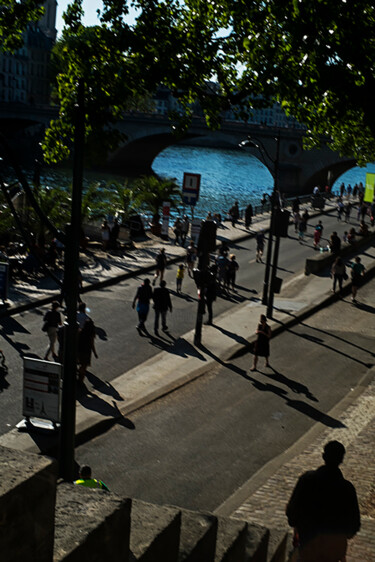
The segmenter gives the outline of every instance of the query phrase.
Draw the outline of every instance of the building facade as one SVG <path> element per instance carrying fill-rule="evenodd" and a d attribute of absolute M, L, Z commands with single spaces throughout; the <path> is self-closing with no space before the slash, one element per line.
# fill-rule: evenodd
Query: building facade
<path fill-rule="evenodd" d="M 56 12 L 57 4 L 56 0 L 47 0 L 44 5 L 45 13 L 39 22 L 30 24 L 24 34 L 24 43 L 21 49 L 13 53 L 0 53 L 0 102 L 40 104 L 48 104 L 50 95 L 49 70 L 50 53 L 56 38 Z"/>

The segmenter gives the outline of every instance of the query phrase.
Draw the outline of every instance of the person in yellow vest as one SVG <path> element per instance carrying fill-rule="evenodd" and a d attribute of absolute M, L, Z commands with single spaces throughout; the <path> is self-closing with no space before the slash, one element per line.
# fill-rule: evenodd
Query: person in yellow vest
<path fill-rule="evenodd" d="M 109 488 L 100 480 L 92 478 L 91 468 L 86 465 L 81 467 L 79 475 L 79 479 L 75 480 L 74 484 L 83 486 L 91 488 L 95 488 L 102 489 L 109 492 Z"/>

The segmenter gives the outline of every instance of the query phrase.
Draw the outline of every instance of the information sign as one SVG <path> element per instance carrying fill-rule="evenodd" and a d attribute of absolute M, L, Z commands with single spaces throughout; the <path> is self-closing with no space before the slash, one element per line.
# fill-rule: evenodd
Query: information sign
<path fill-rule="evenodd" d="M 23 393 L 23 415 L 26 417 L 32 417 L 49 420 L 53 422 L 60 422 L 60 406 L 62 365 L 58 363 L 31 358 L 25 357 L 24 360 Z"/>
<path fill-rule="evenodd" d="M 191 206 L 195 206 L 199 198 L 200 183 L 201 179 L 201 175 L 192 173 L 184 173 L 183 182 L 182 198 L 184 203 Z"/>

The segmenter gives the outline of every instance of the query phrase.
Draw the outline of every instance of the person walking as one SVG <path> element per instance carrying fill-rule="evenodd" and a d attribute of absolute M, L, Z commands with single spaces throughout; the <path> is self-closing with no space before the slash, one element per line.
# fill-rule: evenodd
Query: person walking
<path fill-rule="evenodd" d="M 239 269 L 239 265 L 234 254 L 231 254 L 227 268 L 227 288 L 229 289 L 231 288 L 233 292 L 237 292 L 235 288 L 236 273 Z"/>
<path fill-rule="evenodd" d="M 109 245 L 110 235 L 110 228 L 107 222 L 107 220 L 104 220 L 101 226 L 101 230 L 102 244 L 103 250 L 107 250 Z"/>
<path fill-rule="evenodd" d="M 175 239 L 174 244 L 180 244 L 182 239 L 182 223 L 180 219 L 181 218 L 177 218 L 174 224 L 174 229 Z"/>
<path fill-rule="evenodd" d="M 179 264 L 177 271 L 176 278 L 176 290 L 177 294 L 181 294 L 182 287 L 182 283 L 184 278 L 184 273 L 185 269 L 184 264 Z"/>
<path fill-rule="evenodd" d="M 298 538 L 300 562 L 342 562 L 346 560 L 347 541 L 359 531 L 361 523 L 357 495 L 354 485 L 344 478 L 339 466 L 343 461 L 345 453 L 345 448 L 339 441 L 330 441 L 324 446 L 323 455 L 324 464 L 315 470 L 308 471 L 301 475 L 297 482 L 286 508 L 286 514 L 290 526 L 294 527 Z"/>
<path fill-rule="evenodd" d="M 348 278 L 346 271 L 346 267 L 341 257 L 337 257 L 331 268 L 331 276 L 333 279 L 333 286 L 332 290 L 334 294 L 336 291 L 336 286 L 338 282 L 339 288 L 339 292 L 341 295 L 342 291 L 343 280 Z"/>
<path fill-rule="evenodd" d="M 90 318 L 88 314 L 86 313 L 91 310 L 87 308 L 86 303 L 82 302 L 80 302 L 78 306 L 77 318 L 78 328 L 82 329 L 86 320 Z"/>
<path fill-rule="evenodd" d="M 155 259 L 156 263 L 156 271 L 153 280 L 152 285 L 154 286 L 156 282 L 156 280 L 159 276 L 160 274 L 160 283 L 163 279 L 164 275 L 164 273 L 167 263 L 167 261 L 164 248 L 161 248 Z"/>
<path fill-rule="evenodd" d="M 361 258 L 357 255 L 354 262 L 351 263 L 351 269 L 352 291 L 352 302 L 355 303 L 357 302 L 356 299 L 358 289 L 362 283 L 363 277 L 365 273 L 365 268 L 361 262 Z"/>
<path fill-rule="evenodd" d="M 267 322 L 266 316 L 263 313 L 260 317 L 260 322 L 257 328 L 256 332 L 257 336 L 257 340 L 254 346 L 254 356 L 253 365 L 250 371 L 255 371 L 257 367 L 258 356 L 265 357 L 265 367 L 270 367 L 269 362 L 270 348 L 269 341 L 271 337 L 271 329 Z"/>
<path fill-rule="evenodd" d="M 110 492 L 109 488 L 100 480 L 92 478 L 92 472 L 91 467 L 86 465 L 81 467 L 79 474 L 79 478 L 73 482 L 74 484 L 86 487 L 93 488 L 101 489 Z"/>
<path fill-rule="evenodd" d="M 77 346 L 78 354 L 78 379 L 79 383 L 83 383 L 85 376 L 87 372 L 87 368 L 91 365 L 91 356 L 93 352 L 96 359 L 98 357 L 95 346 L 95 341 L 96 332 L 94 323 L 91 318 L 87 318 L 84 323 L 82 328 L 78 332 L 78 342 Z"/>
<path fill-rule="evenodd" d="M 341 241 L 336 231 L 332 233 L 329 241 L 329 245 L 331 253 L 336 255 L 339 254 L 341 247 Z"/>
<path fill-rule="evenodd" d="M 189 229 L 190 225 L 189 220 L 187 215 L 184 215 L 181 228 L 181 242 L 182 246 L 185 246 L 187 235 L 188 237 Z"/>
<path fill-rule="evenodd" d="M 250 204 L 246 207 L 245 212 L 245 228 L 249 230 L 252 222 L 253 214 L 253 208 L 252 204 Z"/>
<path fill-rule="evenodd" d="M 320 219 L 318 223 L 315 227 L 314 234 L 314 240 L 313 244 L 314 248 L 318 248 L 319 246 L 323 231 L 323 225 L 321 220 Z"/>
<path fill-rule="evenodd" d="M 262 262 L 262 257 L 264 249 L 265 239 L 264 231 L 260 230 L 256 235 L 256 262 Z"/>
<path fill-rule="evenodd" d="M 192 272 L 197 255 L 197 248 L 196 248 L 193 240 L 191 240 L 187 249 L 186 252 L 185 262 L 187 266 L 188 272 L 189 277 L 192 277 Z"/>
<path fill-rule="evenodd" d="M 238 222 L 240 215 L 238 203 L 236 200 L 234 204 L 229 211 L 229 214 L 231 218 L 231 222 L 233 227 L 235 227 L 237 222 Z"/>
<path fill-rule="evenodd" d="M 208 317 L 206 325 L 213 325 L 213 303 L 216 299 L 217 293 L 217 284 L 216 277 L 217 271 L 217 267 L 214 263 L 209 269 L 208 272 L 206 285 L 204 289 L 204 299 L 207 309 Z"/>
<path fill-rule="evenodd" d="M 61 304 L 57 301 L 53 301 L 51 305 L 51 310 L 47 311 L 43 319 L 43 325 L 42 330 L 46 332 L 49 339 L 49 345 L 45 354 L 44 360 L 49 360 L 49 356 L 51 353 L 53 358 L 56 362 L 58 360 L 58 356 L 55 352 L 55 346 L 57 339 L 58 326 L 61 324 L 61 314 L 57 311 Z"/>
<path fill-rule="evenodd" d="M 303 217 L 301 217 L 301 219 L 299 223 L 299 242 L 302 243 L 304 238 L 305 233 L 307 229 L 307 223 Z"/>
<path fill-rule="evenodd" d="M 145 323 L 146 322 L 149 310 L 150 301 L 152 297 L 152 289 L 150 285 L 150 281 L 147 277 L 143 282 L 138 288 L 132 304 L 133 310 L 136 306 L 139 321 L 136 327 L 139 332 L 143 331 L 146 332 Z"/>
<path fill-rule="evenodd" d="M 163 279 L 160 283 L 160 287 L 156 288 L 153 293 L 154 309 L 155 312 L 154 329 L 155 334 L 158 335 L 159 321 L 160 315 L 162 322 L 162 329 L 164 332 L 168 330 L 168 327 L 166 321 L 166 317 L 168 309 L 172 314 L 172 305 L 169 291 L 166 287 L 166 283 Z"/>

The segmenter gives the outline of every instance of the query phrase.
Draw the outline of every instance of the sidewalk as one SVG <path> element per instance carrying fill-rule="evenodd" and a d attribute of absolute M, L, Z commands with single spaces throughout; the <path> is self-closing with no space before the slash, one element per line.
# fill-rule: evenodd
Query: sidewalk
<path fill-rule="evenodd" d="M 244 516 L 256 522 L 278 528 L 287 526 L 284 511 L 286 502 L 300 472 L 320 464 L 322 445 L 329 439 L 340 439 L 348 449 L 345 465 L 345 476 L 356 482 L 362 510 L 363 524 L 361 532 L 352 543 L 348 561 L 375 560 L 375 515 L 373 473 L 375 461 L 375 381 L 368 385 L 375 373 L 373 368 L 355 392 L 343 401 L 340 420 L 346 425 L 345 429 L 326 430 L 318 434 L 316 426 L 289 450 L 253 477 L 245 490 L 239 490 L 219 512 L 239 517 Z M 177 340 L 171 349 L 158 355 L 111 381 L 112 393 L 96 391 L 88 403 L 77 403 L 76 418 L 76 441 L 77 445 L 143 406 L 200 376 L 219 362 L 224 362 L 253 340 L 260 313 L 264 312 L 264 307 L 257 298 L 244 305 L 239 305 L 215 319 L 215 325 L 204 327 L 203 346 L 194 346 L 194 331 L 189 332 Z M 306 276 L 302 274 L 283 285 L 282 298 L 275 298 L 275 319 L 271 324 L 275 336 L 290 325 L 328 305 L 339 297 L 330 293 L 331 286 L 326 277 Z M 146 242 L 136 244 L 135 252 L 126 256 L 125 265 L 112 258 L 110 267 L 106 267 L 108 259 L 104 253 L 96 252 L 83 273 L 85 280 L 103 283 L 111 282 L 115 275 L 122 277 L 153 267 L 155 251 L 164 244 L 169 258 L 177 260 L 186 253 L 183 248 L 150 237 Z M 41 450 L 29 434 L 13 430 L 0 437 L 0 445 L 37 453 Z M 236 228 L 229 227 L 218 231 L 218 240 L 222 237 L 232 242 L 246 238 L 250 235 L 241 224 Z M 361 257 L 368 271 L 375 271 L 375 249 L 370 246 Z M 264 215 L 253 224 L 253 230 L 269 227 L 269 216 Z M 51 294 L 36 291 L 42 298 L 52 298 Z M 17 310 L 18 303 L 14 300 L 12 307 Z"/>

